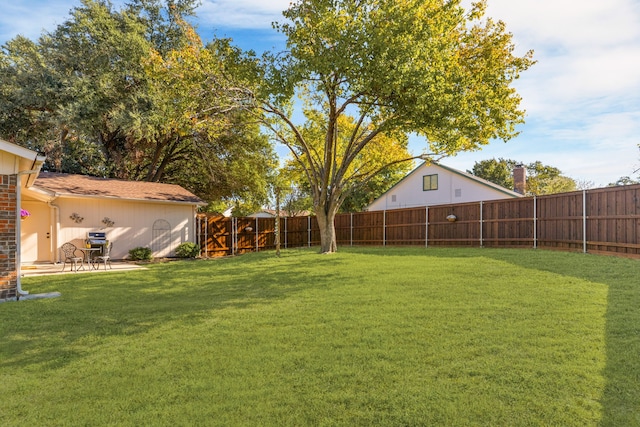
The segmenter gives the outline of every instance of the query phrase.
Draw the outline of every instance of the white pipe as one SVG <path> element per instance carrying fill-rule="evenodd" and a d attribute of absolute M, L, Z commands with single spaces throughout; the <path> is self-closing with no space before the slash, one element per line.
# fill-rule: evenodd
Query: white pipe
<path fill-rule="evenodd" d="M 587 207 L 586 201 L 586 197 L 587 191 L 585 190 L 587 189 L 583 190 L 583 201 L 582 199 L 583 205 L 583 225 L 582 223 L 583 229 L 583 253 L 587 253 L 587 224 L 586 205 Z"/>
<path fill-rule="evenodd" d="M 18 296 L 24 296 L 29 294 L 29 292 L 22 289 L 21 286 L 21 215 L 20 217 L 21 209 L 21 179 L 22 175 L 35 174 L 39 173 L 39 170 L 28 170 L 26 171 L 21 171 L 16 174 L 16 225 L 15 229 L 16 235 L 16 253 L 15 257 L 17 277 L 16 278 L 16 288 Z"/>
<path fill-rule="evenodd" d="M 386 246 L 386 210 L 384 210 L 383 213 L 383 246 Z"/>
<path fill-rule="evenodd" d="M 55 205 L 50 201 L 48 200 L 47 205 L 54 210 L 55 213 L 54 226 L 52 230 L 52 236 L 50 236 L 53 248 L 55 248 L 54 259 L 54 263 L 59 263 L 60 261 L 59 257 L 58 242 L 59 229 L 60 219 L 59 207 Z"/>
<path fill-rule="evenodd" d="M 533 209 L 534 213 L 533 218 L 533 234 L 534 232 L 533 241 L 533 248 L 536 249 L 537 247 L 537 199 L 535 195 L 533 197 Z"/>
<path fill-rule="evenodd" d="M 483 201 L 478 202 L 480 203 L 479 208 L 480 208 L 479 223 L 480 227 L 479 232 L 479 237 L 480 241 L 479 241 L 481 249 L 483 246 L 484 248 L 483 241 Z"/>
<path fill-rule="evenodd" d="M 429 209 L 428 204 L 425 208 L 425 216 L 426 214 L 425 223 L 425 248 L 428 248 L 428 242 L 429 220 Z"/>

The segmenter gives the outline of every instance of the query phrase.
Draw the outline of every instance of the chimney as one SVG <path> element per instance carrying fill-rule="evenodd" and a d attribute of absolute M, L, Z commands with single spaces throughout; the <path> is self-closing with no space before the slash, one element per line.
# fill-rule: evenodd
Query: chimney
<path fill-rule="evenodd" d="M 526 168 L 521 164 L 517 164 L 513 171 L 514 191 L 520 194 L 525 195 L 526 191 Z"/>

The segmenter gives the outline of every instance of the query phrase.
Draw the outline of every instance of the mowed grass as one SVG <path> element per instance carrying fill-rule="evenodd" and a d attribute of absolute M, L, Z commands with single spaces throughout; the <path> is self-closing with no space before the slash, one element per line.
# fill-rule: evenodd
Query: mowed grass
<path fill-rule="evenodd" d="M 171 262 L 140 271 L 24 278 L 23 287 L 33 293 L 59 291 L 61 298 L 0 304 L 0 425 L 7 426 L 244 426 L 371 426 L 640 426 L 640 261 L 580 254 L 525 250 L 389 248 L 341 248 L 336 255 L 321 255 L 314 250 L 286 250 L 279 259 L 272 251 L 225 259 Z"/>

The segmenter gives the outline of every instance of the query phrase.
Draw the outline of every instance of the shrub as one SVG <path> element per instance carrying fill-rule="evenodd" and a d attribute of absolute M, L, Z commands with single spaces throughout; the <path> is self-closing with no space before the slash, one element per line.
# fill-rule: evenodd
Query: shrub
<path fill-rule="evenodd" d="M 200 255 L 200 249 L 198 245 L 192 242 L 184 242 L 177 247 L 175 251 L 177 257 L 182 258 L 194 258 Z"/>
<path fill-rule="evenodd" d="M 144 247 L 137 247 L 130 250 L 129 251 L 129 256 L 131 260 L 142 260 L 147 261 L 152 259 L 152 252 L 150 248 Z"/>

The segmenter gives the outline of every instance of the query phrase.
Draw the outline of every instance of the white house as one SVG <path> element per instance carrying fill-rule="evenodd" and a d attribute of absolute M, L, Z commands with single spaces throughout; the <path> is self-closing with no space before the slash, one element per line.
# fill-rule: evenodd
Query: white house
<path fill-rule="evenodd" d="M 369 205 L 365 210 L 374 211 L 446 204 L 452 204 L 522 197 L 520 194 L 478 177 L 435 162 L 425 162 L 420 165 L 385 193 Z"/>

